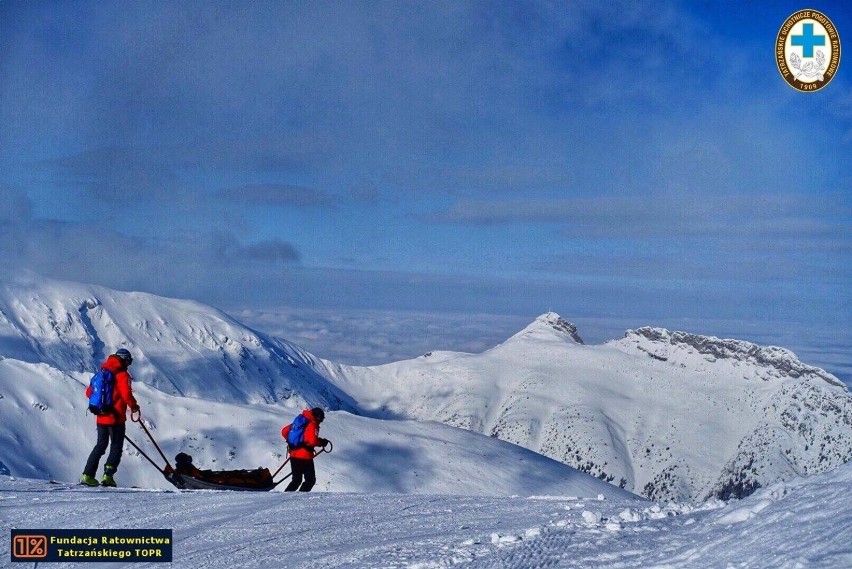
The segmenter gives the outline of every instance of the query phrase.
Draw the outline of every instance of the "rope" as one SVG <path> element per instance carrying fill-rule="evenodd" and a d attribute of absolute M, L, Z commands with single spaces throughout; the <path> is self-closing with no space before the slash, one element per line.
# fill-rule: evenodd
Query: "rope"
<path fill-rule="evenodd" d="M 125 440 L 128 442 L 159 471 L 165 475 L 166 471 L 160 468 L 143 450 L 126 435 L 125 436 Z"/>
<path fill-rule="evenodd" d="M 330 453 L 333 449 L 333 444 L 329 441 L 327 447 L 322 447 L 320 451 L 316 451 L 313 456 L 315 457 L 325 452 Z M 288 457 L 279 467 L 272 476 L 273 479 L 284 467 L 290 460 L 289 451 L 288 452 Z M 278 481 L 273 483 L 273 487 L 277 487 L 281 483 L 287 479 L 292 476 L 292 471 Z"/>
<path fill-rule="evenodd" d="M 173 470 L 168 460 L 161 449 L 148 430 L 144 423 L 141 419 L 141 412 L 137 410 L 137 414 L 134 418 L 134 413 L 135 412 L 131 411 L 131 420 L 139 424 L 153 444 L 165 462 L 167 466 L 169 471 Z M 165 472 L 162 469 L 161 472 Z"/>
<path fill-rule="evenodd" d="M 290 460 L 290 459 L 289 455 L 288 457 L 279 467 L 272 475 L 273 480 L 275 477 L 284 467 Z"/>

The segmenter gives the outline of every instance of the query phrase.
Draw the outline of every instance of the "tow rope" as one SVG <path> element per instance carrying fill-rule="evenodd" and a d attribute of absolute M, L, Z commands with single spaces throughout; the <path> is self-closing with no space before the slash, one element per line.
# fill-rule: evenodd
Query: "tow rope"
<path fill-rule="evenodd" d="M 174 483 L 169 476 L 176 472 L 169 462 L 162 450 L 143 422 L 141 416 L 141 411 L 137 409 L 136 411 L 131 411 L 131 421 L 138 423 L 165 462 L 167 467 L 162 468 L 129 437 L 125 434 L 125 440 L 128 442 L 164 476 L 169 482 Z M 330 441 L 320 450 L 313 453 L 314 457 L 318 456 L 323 453 L 329 453 L 333 451 L 333 443 Z M 290 461 L 289 450 L 288 455 L 285 460 L 272 475 L 273 480 Z M 276 487 L 285 480 L 292 476 L 292 472 L 273 483 L 272 488 Z"/>
<path fill-rule="evenodd" d="M 149 457 L 142 452 L 136 444 L 129 440 L 133 446 L 149 460 L 159 471 L 165 475 L 174 471 L 167 458 L 145 425 L 141 418 L 141 411 L 137 408 L 135 411 L 131 410 L 131 421 L 139 424 L 166 464 L 166 468 L 164 469 L 159 468 Z"/>
<path fill-rule="evenodd" d="M 328 453 L 332 452 L 333 448 L 333 443 L 329 440 L 326 446 L 330 448 L 322 447 L 320 451 L 316 451 L 313 453 L 314 458 L 323 453 Z M 289 450 L 288 451 L 288 457 L 278 468 L 272 475 L 273 480 L 284 467 L 290 461 Z M 282 477 L 278 482 L 273 482 L 273 487 L 277 487 L 281 483 L 288 478 L 292 476 L 292 472 Z"/>

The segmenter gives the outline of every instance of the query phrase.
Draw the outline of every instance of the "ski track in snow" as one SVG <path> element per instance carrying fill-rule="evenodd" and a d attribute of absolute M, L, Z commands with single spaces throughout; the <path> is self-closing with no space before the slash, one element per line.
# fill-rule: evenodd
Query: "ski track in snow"
<path fill-rule="evenodd" d="M 852 567 L 852 513 L 844 506 L 852 489 L 852 465 L 824 475 L 773 485 L 743 500 L 726 503 L 716 500 L 700 504 L 658 504 L 633 500 L 584 499 L 573 497 L 489 497 L 352 493 L 244 493 L 204 491 L 189 492 L 125 489 L 87 489 L 72 485 L 53 485 L 40 480 L 0 478 L 0 521 L 5 528 L 173 528 L 175 537 L 173 567 L 224 569 L 321 567 L 347 568 L 372 567 L 424 569 L 446 567 L 489 568 L 597 567 L 604 568 L 827 568 Z M 52 563 L 50 567 L 163 567 L 155 563 Z M 9 542 L 4 539 L 0 559 L 9 559 Z"/>

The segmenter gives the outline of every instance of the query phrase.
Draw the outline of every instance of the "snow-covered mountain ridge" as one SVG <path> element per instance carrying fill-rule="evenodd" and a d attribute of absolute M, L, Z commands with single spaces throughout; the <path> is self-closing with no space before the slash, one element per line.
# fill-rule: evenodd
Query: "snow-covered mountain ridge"
<path fill-rule="evenodd" d="M 551 341 L 554 337 L 554 331 L 556 338 L 562 338 L 578 344 L 584 344 L 583 339 L 579 336 L 577 328 L 574 324 L 566 320 L 559 315 L 553 312 L 548 312 L 537 317 L 532 323 L 516 334 L 511 337 L 510 340 L 530 339 L 542 341 Z"/>
<path fill-rule="evenodd" d="M 672 350 L 694 350 L 707 357 L 709 362 L 713 358 L 720 358 L 754 362 L 755 365 L 763 367 L 771 374 L 798 378 L 809 375 L 821 378 L 830 384 L 842 387 L 844 384 L 837 378 L 822 369 L 804 364 L 788 349 L 772 346 L 761 346 L 741 340 L 723 339 L 678 331 L 672 332 L 662 328 L 643 327 L 635 330 L 628 330 L 625 334 L 625 339 L 636 341 L 638 349 L 643 350 L 651 357 L 665 361 L 672 357 Z M 650 346 L 641 340 L 651 341 Z"/>
<path fill-rule="evenodd" d="M 710 496 L 741 496 L 774 482 L 828 470 L 852 459 L 852 398 L 840 382 L 825 371 L 802 363 L 789 350 L 660 329 L 641 328 L 603 345 L 584 345 L 576 326 L 554 313 L 544 314 L 505 342 L 482 353 L 430 352 L 416 359 L 369 367 L 346 366 L 319 359 L 288 342 L 253 331 L 218 310 L 193 302 L 31 277 L 0 285 L 0 358 L 47 367 L 47 374 L 84 380 L 108 352 L 124 345 L 136 355 L 132 372 L 154 402 L 159 391 L 176 398 L 168 403 L 185 409 L 184 398 L 243 405 L 271 404 L 287 414 L 306 405 L 321 405 L 331 410 L 348 410 L 367 417 L 440 422 L 516 444 L 653 499 L 699 500 Z M 16 400 L 19 409 L 57 408 L 35 392 L 30 402 Z M 55 466 L 30 460 L 30 472 L 54 472 Z M 184 444 L 193 444 L 187 428 L 174 434 Z M 22 428 L 17 440 L 37 440 L 37 434 Z M 7 409 L 15 384 L 5 384 Z M 213 444 L 199 445 L 214 460 Z M 191 419 L 180 414 L 179 425 L 191 425 Z M 225 406 L 221 413 L 247 416 Z"/>
<path fill-rule="evenodd" d="M 134 389 L 146 425 L 170 459 L 181 451 L 190 453 L 202 468 L 224 469 L 266 467 L 274 470 L 287 456 L 279 431 L 306 405 L 321 405 L 331 410 L 321 435 L 336 442 L 334 453 L 322 456 L 317 490 L 482 495 L 542 494 L 597 495 L 634 500 L 638 498 L 567 466 L 514 445 L 444 425 L 402 421 L 383 421 L 348 413 L 347 397 L 322 374 L 325 364 L 294 345 L 250 330 L 217 310 L 198 303 L 56 281 L 29 275 L 13 283 L 0 283 L 0 439 L 0 474 L 76 481 L 94 442 L 94 419 L 87 411 L 83 392 L 93 371 L 106 355 L 122 345 L 134 352 Z M 118 474 L 119 484 L 149 488 L 172 488 L 165 479 L 128 444 Z M 157 459 L 157 454 L 139 427 L 128 423 L 128 435 Z"/>
<path fill-rule="evenodd" d="M 713 496 L 743 496 L 762 486 L 799 475 L 826 471 L 852 459 L 852 398 L 840 381 L 824 370 L 803 364 L 789 350 L 660 329 L 645 328 L 627 332 L 624 338 L 593 347 L 580 343 L 578 329 L 556 314 L 547 313 L 502 344 L 481 354 L 436 353 L 411 360 L 367 368 L 329 366 L 329 372 L 337 385 L 355 399 L 365 411 L 380 416 L 397 416 L 442 422 L 494 436 L 531 449 L 653 499 L 695 500 Z"/>
<path fill-rule="evenodd" d="M 45 363 L 61 371 L 90 371 L 97 368 L 107 355 L 119 347 L 129 348 L 134 356 L 133 377 L 169 394 L 243 403 L 284 403 L 293 397 L 295 405 L 323 405 L 332 409 L 349 408 L 344 394 L 337 390 L 314 368 L 315 358 L 291 343 L 249 329 L 218 310 L 194 301 L 172 299 L 141 293 L 120 292 L 101 287 L 49 280 L 30 274 L 11 282 L 0 282 L 0 356 L 36 363 Z"/>

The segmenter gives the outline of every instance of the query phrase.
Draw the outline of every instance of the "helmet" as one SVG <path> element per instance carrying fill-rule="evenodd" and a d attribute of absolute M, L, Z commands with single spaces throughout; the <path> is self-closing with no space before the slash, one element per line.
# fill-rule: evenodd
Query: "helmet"
<path fill-rule="evenodd" d="M 193 457 L 183 452 L 179 452 L 175 457 L 175 462 L 177 466 L 181 466 L 192 465 Z"/>
<path fill-rule="evenodd" d="M 121 348 L 115 352 L 115 356 L 122 360 L 125 366 L 129 366 L 133 361 L 132 355 L 127 349 Z"/>
<path fill-rule="evenodd" d="M 317 422 L 321 422 L 324 420 L 325 416 L 324 410 L 318 407 L 316 408 L 311 409 L 311 412 L 314 418 Z"/>

